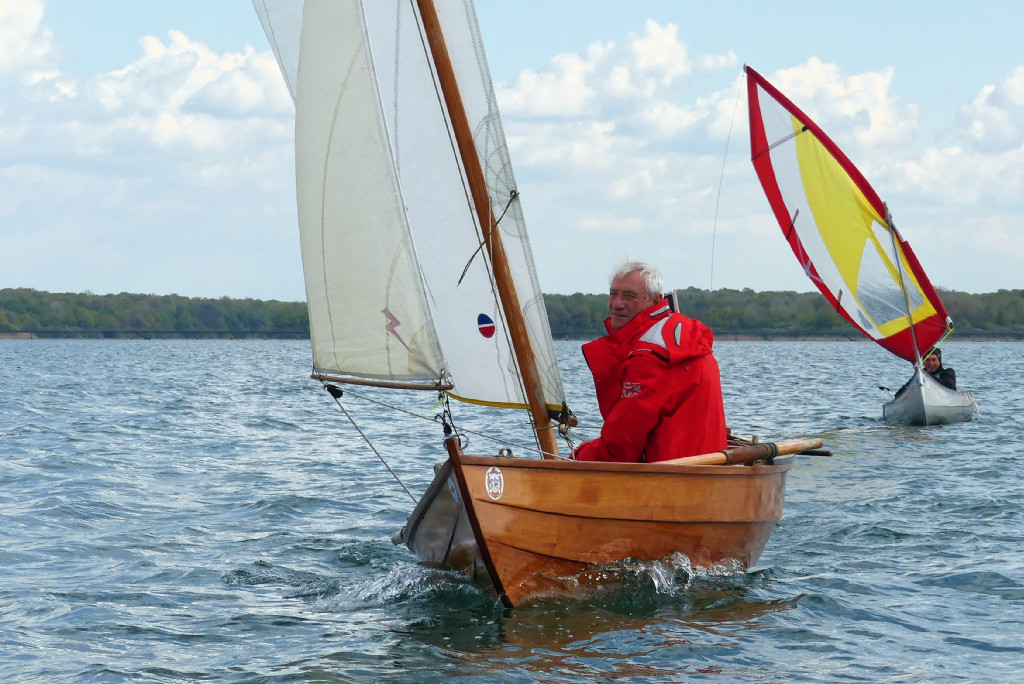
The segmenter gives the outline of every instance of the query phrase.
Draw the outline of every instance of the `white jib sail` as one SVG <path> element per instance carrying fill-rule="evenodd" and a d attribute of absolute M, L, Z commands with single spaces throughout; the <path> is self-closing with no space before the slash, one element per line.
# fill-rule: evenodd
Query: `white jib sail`
<path fill-rule="evenodd" d="M 315 369 L 324 372 L 398 381 L 439 379 L 443 368 L 442 355 L 432 333 L 430 320 L 387 138 L 358 4 L 353 2 L 308 2 L 305 7 L 296 92 L 296 176 L 300 233 Z"/>

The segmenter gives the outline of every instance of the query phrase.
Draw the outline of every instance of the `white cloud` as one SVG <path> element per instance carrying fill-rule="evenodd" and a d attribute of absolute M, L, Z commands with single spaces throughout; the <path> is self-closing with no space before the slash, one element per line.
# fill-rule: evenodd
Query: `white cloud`
<path fill-rule="evenodd" d="M 215 112 L 219 114 L 236 115 L 256 112 L 265 113 L 279 113 L 290 110 L 292 105 L 275 61 L 269 52 L 256 53 L 250 45 L 243 52 L 218 54 L 202 44 L 191 40 L 181 32 L 171 30 L 166 43 L 150 35 L 139 40 L 144 54 L 125 68 L 97 77 L 92 87 L 94 97 L 107 110 L 113 113 L 127 109 L 139 111 L 179 111 L 189 109 Z"/>
<path fill-rule="evenodd" d="M 42 25 L 44 6 L 41 0 L 0 0 L 0 75 L 15 73 L 30 73 L 38 69 L 46 70 L 53 67 L 57 60 L 52 31 Z"/>
<path fill-rule="evenodd" d="M 1018 206 L 1024 189 L 1024 146 L 1001 150 L 984 151 L 956 145 L 942 148 L 930 147 L 897 160 L 885 177 L 889 191 L 904 193 L 920 202 L 930 202 L 951 211 L 983 204 L 986 208 Z M 955 225 L 950 230 L 951 240 L 960 227 Z"/>
<path fill-rule="evenodd" d="M 203 152 L 222 151 L 244 143 L 243 136 L 256 133 L 251 129 L 262 124 L 276 131 L 273 140 L 282 141 L 275 117 L 291 117 L 292 105 L 271 52 L 256 53 L 251 46 L 240 52 L 219 54 L 177 31 L 170 31 L 166 42 L 151 36 L 141 38 L 142 55 L 123 68 L 75 83 L 56 70 L 24 79 L 22 96 L 28 105 L 17 113 L 12 107 L 0 124 L 23 131 L 19 137 L 27 144 L 37 145 L 36 152 L 66 150 L 94 158 L 118 154 L 140 157 L 150 154 L 149 149 L 164 150 L 180 148 Z"/>
<path fill-rule="evenodd" d="M 526 165 L 567 170 L 576 175 L 586 176 L 605 173 L 612 168 L 623 152 L 621 148 L 629 142 L 617 134 L 614 121 L 592 121 L 578 119 L 564 122 L 536 121 L 523 121 L 512 131 L 507 131 L 509 148 L 516 156 L 518 162 Z"/>
<path fill-rule="evenodd" d="M 825 128 L 835 140 L 842 136 L 844 150 L 848 153 L 857 146 L 873 151 L 883 149 L 892 150 L 893 145 L 907 145 L 916 133 L 920 112 L 914 103 L 904 104 L 891 92 L 894 73 L 892 66 L 879 71 L 844 76 L 838 65 L 811 58 L 802 64 L 776 72 L 768 79 L 813 119 Z"/>
<path fill-rule="evenodd" d="M 267 295 L 287 289 L 301 296 L 297 248 L 291 270 L 285 274 L 271 264 L 294 245 L 293 128 L 293 107 L 272 53 L 251 48 L 220 53 L 178 31 L 169 31 L 165 39 L 142 37 L 138 57 L 120 69 L 75 80 L 63 74 L 52 48 L 53 36 L 43 23 L 41 2 L 0 3 L 0 67 L 11 71 L 19 85 L 5 89 L 0 110 L 0 172 L 6 190 L 0 200 L 0 241 L 6 246 L 2 285 L 74 290 L 76 282 L 96 291 L 181 292 L 192 295 Z M 44 251 L 53 267 L 49 282 L 41 282 L 27 255 Z M 14 44 L 6 32 L 13 16 L 22 42 Z M 290 276 L 295 282 L 282 286 L 279 281 Z"/>
<path fill-rule="evenodd" d="M 658 138 L 672 138 L 688 130 L 692 130 L 699 124 L 706 121 L 712 112 L 708 109 L 700 106 L 686 105 L 678 105 L 666 99 L 649 103 L 637 112 L 636 117 L 641 124 L 645 124 L 651 134 Z"/>
<path fill-rule="evenodd" d="M 712 144 L 717 155 L 729 126 L 719 123 L 724 111 L 719 96 L 678 103 L 680 88 L 696 73 L 736 67 L 735 54 L 691 58 L 688 47 L 679 39 L 677 26 L 648 20 L 640 34 L 631 34 L 624 43 L 594 43 L 582 54 L 563 54 L 551 59 L 543 71 L 523 70 L 511 84 L 496 87 L 516 163 L 530 169 L 548 169 L 559 175 L 567 202 L 587 207 L 583 216 L 575 216 L 573 227 L 589 232 L 643 232 L 692 210 L 694 202 L 708 202 L 710 183 L 697 175 L 707 170 L 705 162 L 694 163 L 683 149 L 707 144 L 704 128 L 713 125 L 722 136 Z M 735 101 L 735 91 L 729 91 L 730 102 Z"/>
<path fill-rule="evenodd" d="M 521 71 L 512 87 L 496 86 L 496 92 L 503 112 L 536 117 L 563 117 L 584 115 L 590 108 L 595 92 L 587 83 L 594 66 L 577 55 L 566 54 L 554 57 L 549 63 L 547 71 L 539 73 L 529 69 Z"/>
<path fill-rule="evenodd" d="M 1014 259 L 1024 261 L 1024 233 L 1019 229 L 1020 221 L 1020 215 L 1010 215 L 998 214 L 982 217 L 969 219 L 965 227 L 982 252 L 1002 258 L 1010 257 Z"/>
<path fill-rule="evenodd" d="M 997 84 L 984 86 L 969 103 L 961 105 L 957 113 L 957 123 L 971 143 L 981 150 L 991 151 L 1021 145 L 1024 134 L 1024 66 L 1018 66 L 1005 78 Z"/>
<path fill-rule="evenodd" d="M 541 72 L 528 69 L 521 72 L 512 84 L 499 84 L 496 88 L 503 115 L 534 117 L 547 116 L 599 118 L 619 109 L 634 110 L 638 102 L 656 104 L 671 95 L 670 89 L 696 72 L 701 73 L 734 67 L 737 61 L 735 54 L 701 56 L 695 60 L 690 57 L 688 48 L 679 38 L 677 25 L 671 24 L 662 25 L 648 19 L 641 34 L 632 33 L 623 44 L 597 42 L 589 46 L 584 54 L 561 54 L 551 59 Z"/>
<path fill-rule="evenodd" d="M 654 81 L 646 83 L 642 90 L 649 95 L 659 86 L 670 86 L 673 82 L 690 74 L 692 65 L 689 59 L 687 47 L 678 38 L 678 27 L 672 23 L 662 26 L 649 18 L 645 23 L 644 34 L 638 37 L 632 36 L 629 44 L 630 50 L 633 54 L 634 70 L 641 78 L 646 77 Z"/>

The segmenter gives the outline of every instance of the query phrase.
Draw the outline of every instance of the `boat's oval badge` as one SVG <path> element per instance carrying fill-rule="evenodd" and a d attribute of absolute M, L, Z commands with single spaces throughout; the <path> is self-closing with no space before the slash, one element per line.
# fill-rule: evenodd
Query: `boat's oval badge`
<path fill-rule="evenodd" d="M 497 500 L 502 496 L 504 487 L 503 474 L 499 468 L 492 466 L 486 471 L 485 478 L 485 484 L 488 495 L 493 500 Z"/>

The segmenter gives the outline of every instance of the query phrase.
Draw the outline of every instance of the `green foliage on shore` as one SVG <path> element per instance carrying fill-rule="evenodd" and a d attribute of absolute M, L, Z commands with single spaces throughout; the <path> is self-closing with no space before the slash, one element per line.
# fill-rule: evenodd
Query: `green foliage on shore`
<path fill-rule="evenodd" d="M 679 310 L 687 316 L 701 320 L 719 334 L 751 335 L 755 336 L 812 335 L 824 336 L 856 334 L 829 306 L 818 293 L 774 292 L 755 292 L 749 289 L 739 290 L 720 289 L 712 292 L 694 288 L 677 291 Z M 604 333 L 603 322 L 607 315 L 607 295 L 545 295 L 551 328 L 555 337 L 597 336 Z"/>
<path fill-rule="evenodd" d="M 41 337 L 257 337 L 309 338 L 309 324 L 305 303 L 223 298 L 213 299 L 123 293 L 108 295 L 95 295 L 87 293 L 50 293 L 20 288 L 0 290 L 0 333 L 26 332 Z"/>
<path fill-rule="evenodd" d="M 707 323 L 719 338 L 726 339 L 730 336 L 773 338 L 800 337 L 834 337 L 863 338 L 833 310 L 826 300 L 817 292 L 765 291 L 719 289 L 714 291 L 689 288 L 677 291 L 680 312 Z M 940 289 L 939 294 L 954 322 L 957 338 L 1024 339 L 1024 290 L 1002 290 L 992 293 L 973 294 Z M 552 330 L 555 337 L 593 337 L 604 333 L 603 321 L 607 314 L 607 295 L 575 295 L 545 295 Z"/>
<path fill-rule="evenodd" d="M 52 293 L 19 288 L 0 290 L 0 335 L 26 334 L 41 337 L 253 337 L 308 338 L 309 329 L 306 303 L 223 298 L 216 299 L 192 298 L 175 295 Z M 859 338 L 818 293 L 758 292 L 749 289 L 708 291 L 690 288 L 677 292 L 681 312 L 708 324 L 720 339 L 732 336 L 775 338 L 796 337 L 840 337 Z M 940 293 L 956 325 L 958 337 L 1003 338 L 1024 338 L 1024 290 L 1001 290 L 994 293 L 972 294 L 950 291 Z M 571 295 L 549 294 L 544 297 L 553 334 L 556 338 L 592 338 L 604 334 L 603 322 L 607 314 L 607 295 L 578 293 Z"/>

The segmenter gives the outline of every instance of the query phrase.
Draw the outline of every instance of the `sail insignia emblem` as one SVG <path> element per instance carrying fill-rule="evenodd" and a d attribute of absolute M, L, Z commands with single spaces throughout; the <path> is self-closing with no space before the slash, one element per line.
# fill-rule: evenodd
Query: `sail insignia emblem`
<path fill-rule="evenodd" d="M 490 317 L 482 313 L 477 316 L 477 324 L 480 334 L 485 338 L 489 339 L 494 336 L 496 328 L 494 321 Z"/>
<path fill-rule="evenodd" d="M 503 493 L 504 486 L 503 475 L 499 468 L 493 466 L 485 472 L 485 484 L 488 495 L 492 500 L 496 500 L 500 499 Z"/>
<path fill-rule="evenodd" d="M 396 329 L 401 323 L 386 306 L 381 312 L 385 315 L 388 321 L 385 327 L 386 331 L 390 333 L 408 350 L 409 348 Z"/>
<path fill-rule="evenodd" d="M 621 398 L 627 398 L 635 396 L 640 393 L 641 389 L 640 383 L 632 382 L 623 382 Z"/>

